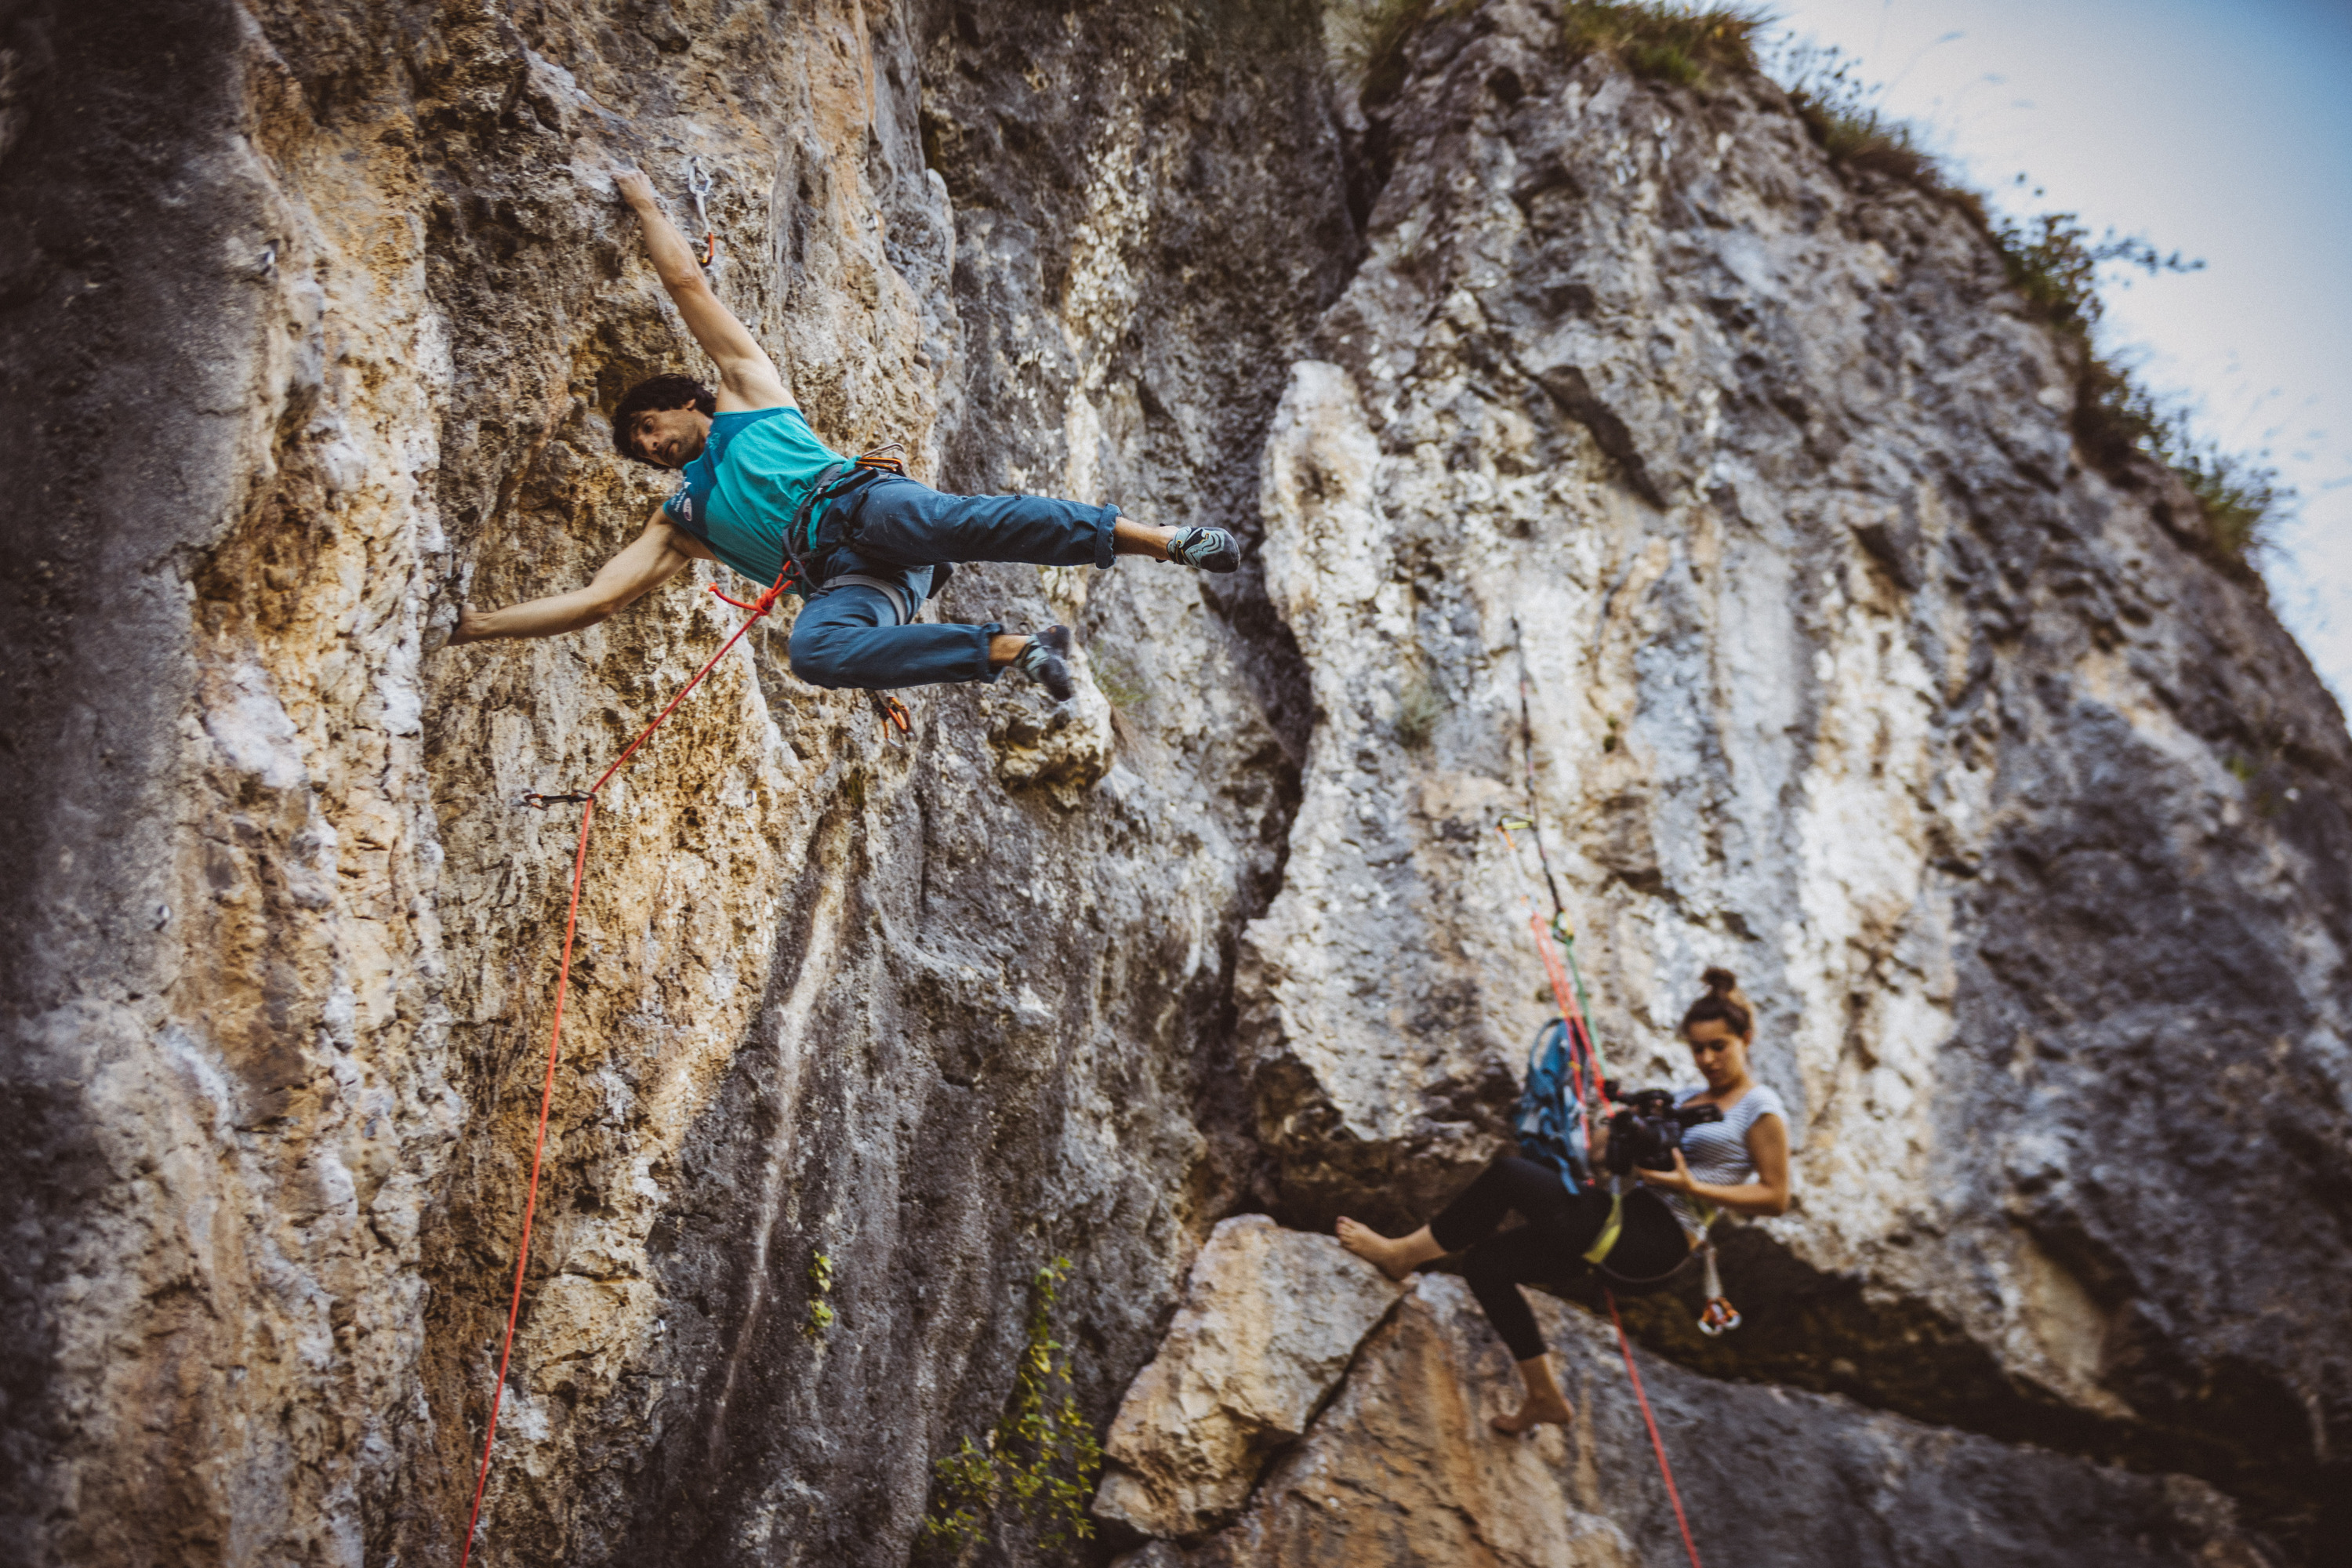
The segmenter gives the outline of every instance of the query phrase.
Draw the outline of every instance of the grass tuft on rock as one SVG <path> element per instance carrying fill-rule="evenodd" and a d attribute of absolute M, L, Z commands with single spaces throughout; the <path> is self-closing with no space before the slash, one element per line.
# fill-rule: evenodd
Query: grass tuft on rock
<path fill-rule="evenodd" d="M 1420 750 L 1429 745 L 1448 705 L 1425 671 L 1415 668 L 1407 675 L 1400 692 L 1396 730 L 1400 740 L 1408 749 Z"/>
<path fill-rule="evenodd" d="M 1601 52 L 1616 58 L 1637 76 L 1685 87 L 1703 87 L 1759 68 L 1755 38 L 1769 19 L 1764 11 L 1745 5 L 1713 5 L 1698 8 L 1635 0 L 1632 3 L 1571 3 L 1563 9 L 1563 37 L 1571 61 Z"/>
<path fill-rule="evenodd" d="M 1817 144 L 1841 167 L 1879 174 L 1908 184 L 1928 194 L 1970 205 L 1974 200 L 1949 183 L 1937 161 L 1920 144 L 1911 125 L 1884 113 L 1876 102 L 1882 89 L 1862 78 L 1857 61 L 1836 48 L 1800 43 L 1784 47 L 1772 62 L 1772 73 L 1783 80 L 1792 106 Z M 1974 216 L 1983 216 L 1979 203 Z"/>

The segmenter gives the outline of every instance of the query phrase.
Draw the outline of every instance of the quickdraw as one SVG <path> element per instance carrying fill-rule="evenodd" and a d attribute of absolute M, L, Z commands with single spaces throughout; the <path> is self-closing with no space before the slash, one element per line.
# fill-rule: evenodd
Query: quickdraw
<path fill-rule="evenodd" d="M 515 801 L 518 807 L 544 810 L 550 805 L 562 804 L 586 804 L 591 798 L 587 794 L 548 794 L 538 792 L 525 792 Z"/>
<path fill-rule="evenodd" d="M 708 268 L 715 260 L 718 242 L 715 228 L 709 216 L 707 202 L 713 184 L 710 177 L 703 169 L 699 156 L 693 156 L 688 159 L 688 187 L 693 198 L 698 226 L 704 235 L 705 249 L 699 264 Z"/>
<path fill-rule="evenodd" d="M 1704 1246 L 1705 1294 L 1707 1300 L 1696 1324 L 1708 1337 L 1716 1337 L 1738 1327 L 1742 1318 L 1724 1292 L 1719 1276 L 1715 1245 L 1710 1241 Z"/>

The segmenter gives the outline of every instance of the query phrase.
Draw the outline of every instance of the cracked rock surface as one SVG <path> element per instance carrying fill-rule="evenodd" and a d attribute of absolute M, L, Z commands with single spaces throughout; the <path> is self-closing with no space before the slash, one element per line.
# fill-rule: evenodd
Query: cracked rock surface
<path fill-rule="evenodd" d="M 0 354 L 10 450 L 0 939 L 0 1560 L 35 1563 L 455 1563 L 511 1284 L 575 826 L 518 798 L 583 788 L 735 624 L 708 566 L 587 633 L 533 645 L 441 646 L 458 609 L 571 587 L 644 525 L 664 487 L 612 453 L 604 413 L 636 377 L 696 363 L 609 179 L 638 161 L 681 216 L 689 156 L 713 175 L 714 287 L 773 351 L 816 431 L 846 451 L 895 438 L 943 489 L 1052 491 L 1246 540 L 1244 571 L 966 569 L 934 614 L 1078 630 L 1082 694 L 1061 712 L 1015 683 L 910 692 L 911 737 L 788 673 L 788 617 L 753 631 L 599 801 L 522 1319 L 476 1562 L 895 1564 L 913 1556 L 937 1459 L 1003 1418 L 1038 1268 L 1071 1257 L 1055 1329 L 1102 1428 L 1140 1371 L 1242 1322 L 1179 1307 L 1219 1222 L 1286 1257 L 1340 1209 L 1400 1228 L 1424 1217 L 1500 1143 L 1540 984 L 1501 816 L 1539 806 L 1606 1041 L 1629 1080 L 1685 1074 L 1666 1033 L 1706 962 L 1738 969 L 1764 1014 L 1757 1064 L 1795 1117 L 1800 1206 L 1726 1245 L 1740 1333 L 1702 1342 L 1672 1297 L 1628 1305 L 1672 1402 L 1740 1411 L 1727 1466 L 1876 1476 L 1906 1504 L 1838 1547 L 1854 1563 L 1928 1562 L 1958 1517 L 2029 1468 L 2073 1478 L 2003 1523 L 2019 1562 L 2053 1561 L 2095 1503 L 2189 1561 L 2315 1562 L 2347 1533 L 2347 748 L 2342 718 L 2251 584 L 2215 564 L 2189 500 L 2160 472 L 2087 465 L 2067 419 L 2074 373 L 1963 214 L 1831 166 L 1769 83 L 1666 89 L 1560 48 L 1557 8 L 1529 0 L 1436 7 L 1368 75 L 1347 4 L 745 0 L 24 0 L 0 15 Z M 1570 1498 L 1496 1561 L 1666 1562 L 1655 1509 L 1612 1427 L 1594 1490 L 1543 1438 L 1499 1471 L 1428 1412 L 1492 1392 L 1495 1348 L 1443 1281 L 1423 1280 L 1328 1398 L 1162 1439 L 1240 1458 L 1091 1554 L 1318 1551 L 1309 1464 L 1412 1498 Z M 1444 1562 L 1453 1538 L 1404 1532 L 1390 1560 Z M 971 1561 L 1048 1561 L 1017 1528 Z M 1800 1552 L 1799 1511 L 1742 1526 Z"/>
<path fill-rule="evenodd" d="M 1118 1568 L 1344 1568 L 1370 1563 L 1511 1564 L 1539 1568 L 1621 1568 L 1685 1562 L 1681 1537 L 1606 1320 L 1540 1301 L 1538 1321 L 1570 1371 L 1561 1382 L 1577 1411 L 1572 1425 L 1506 1438 L 1486 1425 L 1517 1405 L 1517 1377 L 1463 1283 L 1452 1277 L 1424 1274 L 1363 1347 L 1341 1391 L 1302 1441 L 1260 1479 L 1240 1521 L 1192 1547 L 1158 1542 L 1119 1560 Z M 2266 1560 L 2238 1526 L 2227 1500 L 2188 1477 L 2147 1477 L 1869 1411 L 1841 1398 L 1711 1381 L 1643 1355 L 1643 1377 L 1702 1561 L 1791 1568 L 1828 1563 L 2126 1568 L 2259 1568 Z"/>
<path fill-rule="evenodd" d="M 1104 1443 L 1110 1468 L 1093 1511 L 1147 1535 L 1190 1537 L 1229 1521 L 1245 1500 L 1266 1455 L 1297 1439 L 1347 1368 L 1358 1346 L 1395 1301 L 1399 1288 L 1370 1264 L 1346 1252 L 1334 1238 L 1284 1229 L 1264 1215 L 1242 1215 L 1219 1224 L 1195 1260 L 1183 1300 L 1155 1356 L 1126 1394 Z"/>

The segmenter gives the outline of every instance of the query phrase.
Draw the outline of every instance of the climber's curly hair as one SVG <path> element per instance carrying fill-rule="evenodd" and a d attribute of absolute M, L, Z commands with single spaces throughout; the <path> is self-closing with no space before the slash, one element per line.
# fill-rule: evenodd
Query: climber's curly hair
<path fill-rule="evenodd" d="M 690 406 L 707 416 L 716 416 L 716 398 L 711 390 L 690 375 L 666 374 L 647 378 L 628 388 L 614 409 L 611 419 L 614 445 L 621 456 L 658 468 L 638 451 L 629 430 L 635 416 L 643 412 L 677 409 Z"/>
<path fill-rule="evenodd" d="M 1735 975 L 1726 968 L 1708 967 L 1701 976 L 1707 991 L 1689 1005 L 1682 1020 L 1680 1031 L 1686 1039 L 1694 1025 L 1711 1021 L 1722 1023 L 1734 1035 L 1744 1041 L 1752 1039 L 1754 1029 L 1754 1009 L 1739 988 Z"/>

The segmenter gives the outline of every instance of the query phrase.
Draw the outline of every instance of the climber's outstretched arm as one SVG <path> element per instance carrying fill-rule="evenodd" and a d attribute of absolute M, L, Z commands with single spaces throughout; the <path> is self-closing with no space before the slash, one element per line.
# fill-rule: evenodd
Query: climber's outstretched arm
<path fill-rule="evenodd" d="M 712 559 L 706 546 L 658 517 L 639 538 L 608 562 L 586 587 L 489 612 L 465 610 L 447 641 L 452 644 L 501 638 L 543 637 L 577 630 L 601 622 L 677 575 L 695 559 Z"/>
<path fill-rule="evenodd" d="M 717 364 L 721 377 L 717 400 L 719 412 L 737 412 L 792 405 L 773 361 L 712 291 L 688 242 L 661 210 L 649 181 L 640 171 L 627 170 L 615 173 L 616 185 L 638 218 L 655 268 L 698 343 Z"/>

